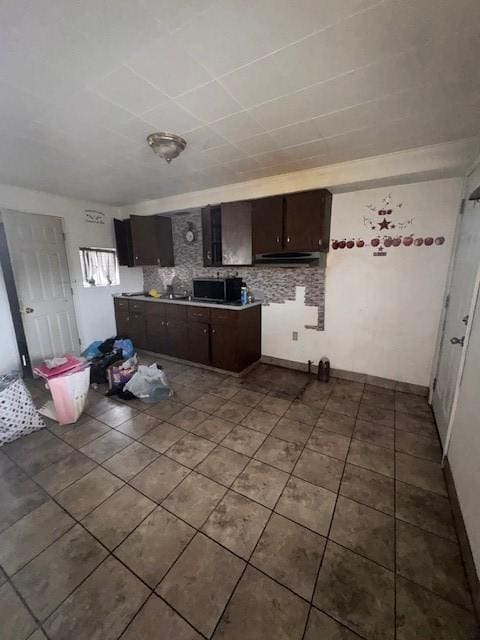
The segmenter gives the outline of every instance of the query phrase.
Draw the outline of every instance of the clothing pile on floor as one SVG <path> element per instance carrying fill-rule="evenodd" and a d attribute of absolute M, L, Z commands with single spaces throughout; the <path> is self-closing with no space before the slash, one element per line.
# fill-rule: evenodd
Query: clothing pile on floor
<path fill-rule="evenodd" d="M 137 356 L 132 342 L 129 338 L 115 337 L 102 342 L 94 342 L 81 354 L 90 360 L 90 382 L 95 385 L 107 383 L 109 387 L 108 396 L 116 395 L 125 400 L 137 398 L 147 403 L 155 403 L 172 395 L 172 391 L 168 383 L 165 373 L 160 365 L 154 364 L 149 366 L 139 365 Z"/>

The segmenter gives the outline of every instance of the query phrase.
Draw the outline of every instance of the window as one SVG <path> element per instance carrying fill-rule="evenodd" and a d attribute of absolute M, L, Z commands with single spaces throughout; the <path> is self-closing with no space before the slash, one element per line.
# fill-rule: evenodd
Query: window
<path fill-rule="evenodd" d="M 119 272 L 116 251 L 112 249 L 93 248 L 80 248 L 80 255 L 83 277 L 83 283 L 84 287 L 119 285 Z"/>

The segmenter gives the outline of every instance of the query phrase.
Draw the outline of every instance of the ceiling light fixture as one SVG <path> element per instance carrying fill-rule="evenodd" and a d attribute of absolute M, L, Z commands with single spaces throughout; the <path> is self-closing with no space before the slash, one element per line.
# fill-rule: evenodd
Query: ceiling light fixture
<path fill-rule="evenodd" d="M 150 134 L 147 138 L 147 142 L 155 154 L 166 160 L 168 164 L 181 153 L 185 148 L 187 143 L 183 138 L 175 134 L 168 132 L 157 132 Z"/>

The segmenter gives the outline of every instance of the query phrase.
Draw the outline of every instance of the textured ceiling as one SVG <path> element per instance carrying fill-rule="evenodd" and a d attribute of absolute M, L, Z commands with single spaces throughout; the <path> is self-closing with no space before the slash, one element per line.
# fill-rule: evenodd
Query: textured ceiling
<path fill-rule="evenodd" d="M 133 202 L 478 135 L 480 131 L 480 0 L 170 0 L 0 0 L 0 182 L 115 204 Z M 154 130 L 170 130 L 185 136 L 188 149 L 169 166 L 148 149 L 144 138 Z"/>

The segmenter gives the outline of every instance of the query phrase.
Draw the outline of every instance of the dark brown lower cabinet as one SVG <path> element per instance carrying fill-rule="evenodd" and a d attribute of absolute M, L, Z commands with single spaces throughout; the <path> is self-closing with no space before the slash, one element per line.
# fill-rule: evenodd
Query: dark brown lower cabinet
<path fill-rule="evenodd" d="M 212 366 L 222 369 L 229 370 L 238 370 L 237 332 L 232 330 L 231 326 L 219 324 L 215 325 L 211 324 L 211 362 Z"/>
<path fill-rule="evenodd" d="M 210 325 L 202 322 L 189 322 L 188 327 L 188 355 L 187 359 L 197 363 L 210 364 Z"/>
<path fill-rule="evenodd" d="M 199 363 L 230 371 L 239 372 L 258 360 L 261 355 L 261 306 L 235 310 L 158 302 L 142 302 L 116 298 L 115 305 L 117 332 L 125 334 L 132 338 L 135 346 L 149 351 Z"/>
<path fill-rule="evenodd" d="M 128 336 L 137 348 L 145 349 L 147 344 L 145 318 L 143 312 L 117 310 L 116 314 L 117 334 Z"/>
<path fill-rule="evenodd" d="M 188 358 L 188 338 L 187 323 L 182 321 L 169 321 L 167 323 L 167 349 L 166 354 L 183 359 Z"/>

